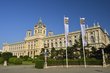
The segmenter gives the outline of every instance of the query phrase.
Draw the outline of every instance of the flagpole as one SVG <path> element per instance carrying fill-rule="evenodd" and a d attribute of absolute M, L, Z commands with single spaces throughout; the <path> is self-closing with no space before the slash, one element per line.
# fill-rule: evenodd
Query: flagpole
<path fill-rule="evenodd" d="M 80 18 L 81 29 L 82 37 L 83 50 L 84 63 L 84 67 L 86 68 L 86 62 L 85 49 L 85 45 L 87 45 L 85 39 L 85 33 L 86 35 L 85 30 L 85 18 Z"/>
<path fill-rule="evenodd" d="M 86 69 L 86 62 L 85 51 L 85 47 L 83 45 L 83 50 L 84 62 L 84 66 Z"/>
<path fill-rule="evenodd" d="M 68 45 L 66 45 L 66 66 L 68 69 L 68 59 L 67 48 Z"/>
<path fill-rule="evenodd" d="M 69 33 L 68 21 L 69 18 L 64 16 L 64 23 L 65 31 L 65 35 L 66 47 L 66 66 L 68 69 L 68 53 L 67 49 L 68 45 L 68 31 Z"/>

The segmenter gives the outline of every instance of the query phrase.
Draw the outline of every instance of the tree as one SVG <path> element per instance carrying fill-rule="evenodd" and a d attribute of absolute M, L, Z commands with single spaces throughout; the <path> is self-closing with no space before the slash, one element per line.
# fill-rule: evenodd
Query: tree
<path fill-rule="evenodd" d="M 110 44 L 106 46 L 104 50 L 106 52 L 104 53 L 110 54 Z"/>
<path fill-rule="evenodd" d="M 110 58 L 110 44 L 109 44 L 105 47 L 104 51 L 106 54 L 109 60 Z"/>
<path fill-rule="evenodd" d="M 89 58 L 90 57 L 90 53 L 89 49 L 85 49 L 85 54 L 86 58 Z"/>
<path fill-rule="evenodd" d="M 96 51 L 95 55 L 96 59 L 102 59 L 102 49 L 105 49 L 103 48 L 98 48 L 100 49 Z"/>
<path fill-rule="evenodd" d="M 74 54 L 75 50 L 74 52 L 75 48 L 72 47 L 74 46 L 70 47 L 67 47 L 68 57 L 70 59 L 74 58 Z"/>
<path fill-rule="evenodd" d="M 98 50 L 94 47 L 90 48 L 92 49 L 92 51 L 90 55 L 90 57 L 98 59 L 102 59 L 102 49 L 104 48 L 99 48 Z"/>
<path fill-rule="evenodd" d="M 53 47 L 51 50 L 51 58 L 54 59 L 55 59 L 55 58 L 57 55 L 55 48 Z"/>
<path fill-rule="evenodd" d="M 78 59 L 79 58 L 81 54 L 80 51 L 81 49 L 79 47 L 79 43 L 75 43 L 72 47 L 68 47 L 68 58 L 71 59 Z"/>
<path fill-rule="evenodd" d="M 45 55 L 46 54 L 47 56 L 50 54 L 48 48 L 47 50 L 46 48 L 42 48 L 42 49 L 39 56 L 36 57 L 43 60 Z M 45 50 L 46 49 L 46 52 L 45 54 Z"/>
<path fill-rule="evenodd" d="M 3 52 L 1 55 L 2 58 L 3 56 L 3 59 L 8 61 L 10 57 L 11 58 L 12 57 L 12 53 L 10 52 Z"/>
<path fill-rule="evenodd" d="M 61 48 L 62 49 L 57 50 L 57 57 L 56 55 L 57 59 L 65 59 L 66 55 L 65 57 L 66 53 L 66 50 L 65 50 Z"/>
<path fill-rule="evenodd" d="M 0 58 L 2 53 L 3 52 L 0 52 Z"/>

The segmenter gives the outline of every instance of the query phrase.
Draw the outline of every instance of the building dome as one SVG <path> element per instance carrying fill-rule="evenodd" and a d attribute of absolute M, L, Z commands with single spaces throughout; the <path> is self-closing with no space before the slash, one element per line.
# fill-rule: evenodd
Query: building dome
<path fill-rule="evenodd" d="M 42 22 L 41 17 L 38 22 L 34 27 L 42 28 L 43 27 L 41 26 L 46 27 L 44 23 Z"/>

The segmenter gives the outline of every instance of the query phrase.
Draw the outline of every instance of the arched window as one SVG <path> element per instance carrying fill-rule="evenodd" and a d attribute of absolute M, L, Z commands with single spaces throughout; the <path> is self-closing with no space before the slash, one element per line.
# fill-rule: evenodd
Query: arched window
<path fill-rule="evenodd" d="M 56 41 L 55 43 L 55 47 L 58 47 L 58 45 Z"/>
<path fill-rule="evenodd" d="M 62 42 L 60 40 L 60 47 L 62 47 Z"/>
<path fill-rule="evenodd" d="M 49 47 L 49 43 L 48 42 L 47 47 Z"/>
<path fill-rule="evenodd" d="M 72 46 L 72 42 L 73 41 L 69 40 L 69 46 Z"/>
<path fill-rule="evenodd" d="M 38 33 L 42 33 L 42 29 L 40 29 L 39 28 Z"/>
<path fill-rule="evenodd" d="M 91 42 L 94 43 L 95 43 L 95 39 L 94 36 L 91 36 Z"/>
<path fill-rule="evenodd" d="M 74 42 L 77 43 L 78 42 L 75 38 Z"/>
<path fill-rule="evenodd" d="M 53 47 L 53 43 L 51 43 L 51 49 Z"/>

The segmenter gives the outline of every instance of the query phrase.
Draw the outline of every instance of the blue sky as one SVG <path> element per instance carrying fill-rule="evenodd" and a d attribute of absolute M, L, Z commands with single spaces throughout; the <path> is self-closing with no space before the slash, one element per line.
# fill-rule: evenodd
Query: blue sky
<path fill-rule="evenodd" d="M 110 33 L 110 0 L 0 0 L 0 48 L 2 48 L 2 44 L 5 42 L 12 43 L 24 40 L 26 32 L 29 29 L 34 29 L 34 26 L 38 21 L 41 16 L 43 23 L 45 23 L 46 27 L 47 27 L 47 31 L 52 31 L 56 34 L 59 34 L 64 33 L 64 29 L 63 20 L 64 15 L 69 17 L 69 22 L 70 32 L 78 30 L 80 30 L 79 18 L 81 17 L 85 17 L 86 19 L 86 24 L 90 26 L 89 27 L 93 26 L 93 23 L 99 22 L 102 28 L 107 29 L 108 33 Z"/>

